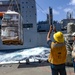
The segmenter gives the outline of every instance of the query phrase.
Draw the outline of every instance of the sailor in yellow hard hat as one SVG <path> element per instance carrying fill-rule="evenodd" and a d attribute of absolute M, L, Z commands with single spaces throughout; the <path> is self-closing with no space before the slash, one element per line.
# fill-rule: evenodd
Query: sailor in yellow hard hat
<path fill-rule="evenodd" d="M 52 75 L 58 75 L 59 72 L 60 74 L 61 75 L 66 75 L 65 65 L 66 61 L 66 57 L 67 53 L 66 46 L 64 41 L 64 37 L 62 32 L 60 31 L 56 32 L 56 31 L 57 30 L 52 28 L 54 27 L 50 26 L 50 29 L 47 35 L 47 42 L 49 45 L 51 50 L 50 51 L 49 58 L 48 56 L 48 61 L 49 61 L 51 65 Z M 52 32 L 53 29 L 56 33 L 55 32 L 53 36 L 54 40 L 53 43 L 51 39 L 50 36 Z"/>
<path fill-rule="evenodd" d="M 53 35 L 55 41 L 60 42 L 58 43 L 63 43 L 64 41 L 63 33 L 59 31 Z"/>

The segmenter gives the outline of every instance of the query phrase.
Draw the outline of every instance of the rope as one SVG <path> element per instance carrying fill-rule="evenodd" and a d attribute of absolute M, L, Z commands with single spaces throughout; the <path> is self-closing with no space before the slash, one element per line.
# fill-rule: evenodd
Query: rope
<path fill-rule="evenodd" d="M 17 11 L 19 12 L 20 16 L 20 21 L 22 21 L 21 18 L 22 20 L 21 16 L 21 12 L 19 8 L 18 2 L 19 1 L 15 0 L 10 0 L 10 2 L 9 6 L 7 10 L 11 9 L 11 7 L 12 7 L 14 11 L 13 2 L 14 1 L 15 1 L 15 3 L 17 7 L 18 10 Z M 23 27 L 21 27 L 22 26 L 21 23 L 23 22 L 20 22 L 20 26 L 20 31 L 18 31 L 20 34 L 21 36 L 21 31 Z M 24 41 L 24 38 L 23 39 Z"/>
<path fill-rule="evenodd" d="M 40 7 L 40 9 L 37 8 L 39 10 L 45 15 L 46 15 L 47 13 L 45 13 L 41 11 L 44 11 L 43 8 L 36 1 L 35 2 L 37 4 L 37 6 L 39 6 Z M 40 10 L 41 9 L 41 10 Z"/>
<path fill-rule="evenodd" d="M 19 14 L 20 12 L 20 11 L 17 0 L 15 0 L 18 10 Z"/>
<path fill-rule="evenodd" d="M 15 0 L 15 2 L 17 6 L 18 11 L 20 14 L 20 11 L 17 0 Z M 10 0 L 10 3 L 8 9 L 9 10 L 12 4 L 13 7 L 13 0 Z"/>
<path fill-rule="evenodd" d="M 13 0 L 10 0 L 10 3 L 7 10 L 9 10 L 11 5 L 14 5 L 12 4 Z"/>
<path fill-rule="evenodd" d="M 18 5 L 18 1 L 16 0 L 15 1 L 18 9 L 18 11 L 20 15 L 20 21 L 22 21 L 22 18 L 21 18 L 22 15 L 21 15 L 21 12 Z M 20 35 L 23 35 L 23 33 L 21 33 L 21 30 L 23 30 L 23 25 L 21 25 L 22 22 L 20 22 Z M 24 36 L 23 36 L 23 41 L 22 42 L 24 41 Z M 22 27 L 21 27 L 22 26 Z M 23 32 L 23 31 L 22 31 Z"/>

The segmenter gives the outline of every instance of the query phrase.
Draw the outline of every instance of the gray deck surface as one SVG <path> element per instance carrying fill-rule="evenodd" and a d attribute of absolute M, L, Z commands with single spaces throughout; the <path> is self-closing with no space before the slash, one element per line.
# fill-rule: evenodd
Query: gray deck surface
<path fill-rule="evenodd" d="M 50 64 L 45 62 L 43 63 L 33 63 L 27 64 L 23 63 L 17 64 L 6 64 L 0 65 L 0 75 L 52 75 L 51 72 L 50 65 L 49 67 Z M 73 71 L 73 66 L 66 66 L 67 75 L 75 75 L 75 73 Z"/>

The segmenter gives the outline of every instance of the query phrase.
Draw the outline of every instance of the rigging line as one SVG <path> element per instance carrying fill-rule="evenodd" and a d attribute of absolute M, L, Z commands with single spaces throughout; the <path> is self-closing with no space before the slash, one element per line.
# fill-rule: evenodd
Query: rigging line
<path fill-rule="evenodd" d="M 10 3 L 8 9 L 9 11 L 11 4 L 13 8 L 13 2 L 14 0 L 10 0 Z M 17 7 L 19 13 L 20 11 L 17 0 L 15 0 L 15 1 Z"/>
<path fill-rule="evenodd" d="M 21 15 L 22 17 L 21 10 L 19 8 L 18 2 L 19 1 L 15 0 L 18 10 L 18 11 L 21 16 L 20 17 L 20 21 L 22 18 Z M 19 31 L 20 35 L 24 33 L 21 33 L 21 27 L 20 29 L 20 33 Z M 21 21 L 20 23 L 20 28 L 21 26 Z M 24 41 L 24 36 L 23 39 Z M 23 27 L 22 26 L 22 28 L 23 28 Z"/>
<path fill-rule="evenodd" d="M 48 13 L 42 12 L 44 11 L 42 7 L 35 1 L 38 6 L 39 6 L 42 11 L 41 12 L 46 15 Z M 39 10 L 39 9 L 38 8 L 38 10 Z"/>
<path fill-rule="evenodd" d="M 9 10 L 11 5 L 13 1 L 14 0 L 10 0 L 10 3 L 7 10 Z"/>
<path fill-rule="evenodd" d="M 19 14 L 20 12 L 19 6 L 17 0 L 15 0 L 18 10 Z"/>
<path fill-rule="evenodd" d="M 45 12 L 44 13 L 41 9 L 37 8 L 37 9 L 43 13 L 45 15 L 46 15 Z"/>
<path fill-rule="evenodd" d="M 47 13 L 45 13 L 43 9 L 43 12 L 42 10 L 38 8 L 36 9 L 40 10 L 45 16 Z"/>

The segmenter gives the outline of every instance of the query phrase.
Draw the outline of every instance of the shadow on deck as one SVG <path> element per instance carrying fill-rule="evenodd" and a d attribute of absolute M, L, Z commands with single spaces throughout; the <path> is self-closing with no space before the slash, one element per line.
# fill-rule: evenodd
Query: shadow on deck
<path fill-rule="evenodd" d="M 37 67 L 46 66 L 50 66 L 50 63 L 46 62 L 32 62 L 28 63 L 19 63 L 18 69 L 19 68 L 28 68 Z"/>

